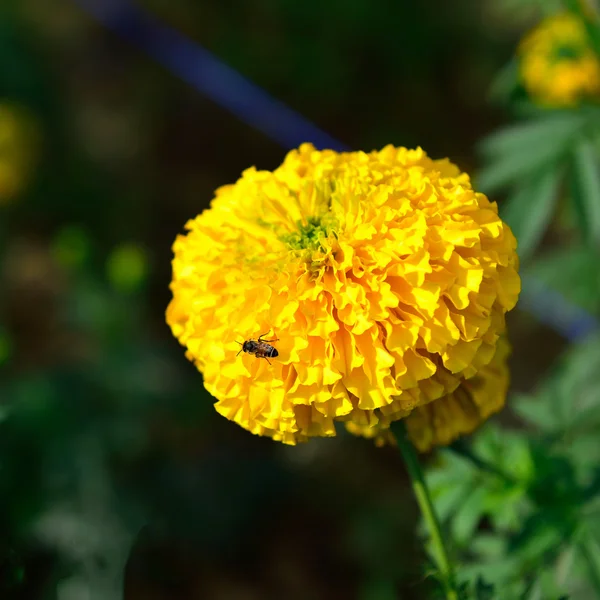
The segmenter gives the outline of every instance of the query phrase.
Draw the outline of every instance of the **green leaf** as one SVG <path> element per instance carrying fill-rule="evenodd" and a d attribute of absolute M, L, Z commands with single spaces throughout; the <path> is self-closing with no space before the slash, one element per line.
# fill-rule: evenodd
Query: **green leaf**
<path fill-rule="evenodd" d="M 535 174 L 542 170 L 546 171 L 551 163 L 559 162 L 568 155 L 573 142 L 581 132 L 589 119 L 587 113 L 571 111 L 563 111 L 549 114 L 524 123 L 505 128 L 485 138 L 479 145 L 480 151 L 489 164 L 481 170 L 477 178 L 477 186 L 488 194 Z"/>
<path fill-rule="evenodd" d="M 573 156 L 572 193 L 575 207 L 579 216 L 580 223 L 586 238 L 592 241 L 596 247 L 600 247 L 600 173 L 599 162 L 592 142 L 583 138 L 574 149 Z"/>
<path fill-rule="evenodd" d="M 523 528 L 512 541 L 507 552 L 513 556 L 518 556 L 521 562 L 541 563 L 543 556 L 549 553 L 557 551 L 561 546 L 564 540 L 562 533 L 558 530 L 557 523 L 549 523 L 545 521 L 545 516 L 541 515 L 534 515 L 525 521 Z"/>
<path fill-rule="evenodd" d="M 432 490 L 432 500 L 439 518 L 442 523 L 448 520 L 455 512 L 457 508 L 472 492 L 474 484 L 473 479 L 465 481 L 458 481 L 453 485 L 444 487 L 440 489 Z"/>
<path fill-rule="evenodd" d="M 524 485 L 509 487 L 505 485 L 487 492 L 485 502 L 485 514 L 489 516 L 491 524 L 498 530 L 506 531 L 510 529 L 514 529 L 520 525 L 524 514 L 527 514 L 530 509 L 532 502 L 527 496 L 527 490 Z"/>
<path fill-rule="evenodd" d="M 427 485 L 432 489 L 446 485 L 455 485 L 457 480 L 463 480 L 474 475 L 475 470 L 471 462 L 462 456 L 455 453 L 451 450 L 447 449 L 441 449 L 437 454 L 437 462 L 428 469 L 426 473 Z"/>
<path fill-rule="evenodd" d="M 583 563 L 586 564 L 589 582 L 593 584 L 594 588 L 597 592 L 600 587 L 600 548 L 595 540 L 588 535 L 586 535 L 578 544 L 578 553 Z"/>
<path fill-rule="evenodd" d="M 491 463 L 520 482 L 528 482 L 532 476 L 533 465 L 530 446 L 524 432 L 512 431 L 489 425 L 481 430 L 473 442 L 473 451 L 483 459 Z"/>
<path fill-rule="evenodd" d="M 600 478 L 596 472 L 597 466 L 600 462 L 600 446 L 597 440 L 597 435 L 600 425 L 600 335 L 594 335 L 569 349 L 555 366 L 551 375 L 541 385 L 534 396 L 521 398 L 520 401 L 512 403 L 514 410 L 527 421 L 535 425 L 543 435 L 544 445 L 541 453 L 537 451 L 537 458 L 544 457 L 549 459 L 553 454 L 568 459 L 575 471 L 575 478 L 589 489 L 593 482 L 600 490 Z M 555 487 L 559 482 L 557 466 L 554 464 L 546 470 L 550 473 Z M 537 462 L 532 471 L 538 481 L 541 476 L 540 466 Z"/>
<path fill-rule="evenodd" d="M 554 412 L 548 410 L 548 403 L 542 398 L 523 395 L 518 395 L 511 403 L 511 407 L 514 412 L 524 420 L 537 427 L 542 431 L 554 431 L 560 426 L 560 420 Z"/>
<path fill-rule="evenodd" d="M 475 536 L 471 542 L 470 549 L 473 553 L 488 561 L 499 560 L 505 555 L 507 542 L 503 537 L 490 533 L 480 533 Z"/>
<path fill-rule="evenodd" d="M 560 143 L 570 139 L 580 130 L 585 120 L 581 113 L 573 111 L 565 111 L 558 113 L 553 113 L 549 116 L 541 117 L 535 120 L 506 127 L 490 135 L 480 142 L 479 147 L 480 152 L 487 158 L 497 158 L 509 155 L 525 155 L 532 151 L 546 150 L 548 145 L 552 146 L 551 150 L 555 152 Z"/>
<path fill-rule="evenodd" d="M 525 266 L 522 272 L 524 280 L 540 282 L 550 289 L 557 291 L 576 306 L 593 313 L 600 312 L 600 275 L 598 271 L 598 256 L 582 245 L 556 249 L 537 256 L 536 260 Z"/>
<path fill-rule="evenodd" d="M 459 583 L 457 589 L 458 596 L 458 600 L 469 600 L 471 595 L 470 590 L 471 586 L 469 581 L 464 581 Z"/>
<path fill-rule="evenodd" d="M 513 58 L 501 69 L 493 81 L 489 91 L 489 95 L 492 102 L 502 102 L 506 101 L 517 87 L 519 74 L 519 64 L 517 59 Z"/>
<path fill-rule="evenodd" d="M 475 600 L 493 600 L 495 597 L 495 589 L 493 584 L 487 584 L 480 575 L 477 579 L 475 589 Z"/>
<path fill-rule="evenodd" d="M 482 486 L 473 490 L 465 499 L 454 516 L 451 522 L 452 538 L 460 545 L 464 545 L 468 543 L 472 537 L 483 515 L 485 505 L 486 489 Z"/>
<path fill-rule="evenodd" d="M 517 189 L 500 211 L 504 219 L 510 226 L 518 242 L 518 254 L 522 260 L 530 256 L 536 248 L 553 216 L 558 196 L 558 188 L 562 174 L 556 166 L 548 165 L 541 174 L 531 178 Z"/>
<path fill-rule="evenodd" d="M 440 455 L 441 462 L 437 468 L 427 471 L 426 479 L 438 517 L 443 524 L 456 512 L 457 507 L 461 506 L 463 501 L 471 495 L 476 485 L 477 472 L 469 462 L 449 451 L 442 451 Z"/>
<path fill-rule="evenodd" d="M 516 595 L 506 595 L 506 591 L 507 582 L 514 580 L 520 569 L 520 562 L 518 557 L 514 555 L 506 554 L 499 559 L 488 562 L 479 562 L 472 564 L 462 564 L 460 572 L 463 578 L 475 579 L 481 575 L 487 581 L 494 584 L 505 593 L 504 598 L 516 598 Z"/>
<path fill-rule="evenodd" d="M 587 431 L 588 435 L 594 436 L 595 432 L 588 427 L 590 420 L 595 421 L 597 412 L 600 407 L 600 381 L 598 377 L 600 370 L 600 335 L 594 335 L 583 342 L 571 348 L 563 356 L 553 375 L 540 388 L 539 399 L 556 418 L 556 429 L 565 433 L 570 430 L 571 435 L 580 437 Z"/>

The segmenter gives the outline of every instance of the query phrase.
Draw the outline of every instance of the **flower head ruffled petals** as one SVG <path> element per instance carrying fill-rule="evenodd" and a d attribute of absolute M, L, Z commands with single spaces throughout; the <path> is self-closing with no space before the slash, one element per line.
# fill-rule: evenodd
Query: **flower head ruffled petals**
<path fill-rule="evenodd" d="M 423 151 L 388 146 L 377 152 L 338 153 L 305 144 L 288 154 L 281 166 L 272 172 L 247 169 L 235 184 L 219 188 L 210 208 L 187 224 L 188 234 L 178 237 L 174 245 L 172 300 L 167 311 L 168 324 L 204 376 L 205 387 L 217 398 L 216 411 L 251 431 L 291 444 L 316 436 L 334 436 L 336 420 L 346 422 L 351 430 L 374 435 L 386 429 L 392 421 L 412 415 L 418 408 L 444 402 L 468 380 L 474 382 L 496 358 L 499 340 L 505 329 L 505 313 L 514 307 L 520 290 L 515 237 L 498 217 L 496 204 L 473 190 L 468 176 L 447 160 L 431 160 Z M 245 352 L 241 344 L 247 340 L 262 344 L 260 351 Z"/>

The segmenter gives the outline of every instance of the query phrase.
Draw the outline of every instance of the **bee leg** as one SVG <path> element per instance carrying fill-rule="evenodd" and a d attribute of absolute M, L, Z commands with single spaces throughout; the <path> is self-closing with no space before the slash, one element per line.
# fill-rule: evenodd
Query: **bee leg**
<path fill-rule="evenodd" d="M 275 337 L 274 339 L 270 340 L 262 340 L 262 338 L 270 332 L 270 330 L 260 336 L 259 335 L 258 341 L 263 341 L 269 343 L 270 343 L 278 341 L 278 338 Z"/>
<path fill-rule="evenodd" d="M 272 367 L 272 363 L 270 363 L 270 362 L 266 356 L 264 358 L 266 359 L 270 366 L 271 365 Z"/>

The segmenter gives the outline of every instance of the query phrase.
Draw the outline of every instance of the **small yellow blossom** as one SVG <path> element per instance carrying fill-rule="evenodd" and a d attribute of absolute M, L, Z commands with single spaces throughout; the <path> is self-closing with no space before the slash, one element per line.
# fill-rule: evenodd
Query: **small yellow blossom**
<path fill-rule="evenodd" d="M 584 23 L 573 13 L 560 13 L 544 20 L 522 39 L 519 49 L 521 79 L 530 96 L 539 104 L 556 107 L 564 107 L 573 106 L 583 99 L 591 99 L 598 100 L 600 96 L 600 62 L 590 43 Z"/>
<path fill-rule="evenodd" d="M 0 103 L 0 205 L 11 201 L 21 193 L 28 181 L 37 143 L 37 132 L 31 115 L 21 107 L 7 103 Z"/>
<path fill-rule="evenodd" d="M 210 208 L 186 224 L 187 234 L 178 236 L 174 244 L 172 300 L 167 310 L 168 324 L 204 377 L 204 385 L 216 399 L 216 411 L 252 432 L 291 444 L 316 436 L 335 436 L 335 421 L 344 421 L 351 432 L 381 438 L 392 421 L 406 417 L 410 436 L 420 449 L 446 442 L 470 429 L 504 404 L 508 379 L 504 347 L 505 313 L 515 306 L 520 289 L 515 237 L 498 216 L 496 204 L 473 190 L 469 177 L 448 160 L 431 160 L 424 151 L 388 146 L 379 151 L 338 153 L 304 144 L 291 152 L 274 172 L 247 169 L 236 183 L 219 188 Z M 239 343 L 266 333 L 280 355 L 268 361 L 240 351 Z"/>

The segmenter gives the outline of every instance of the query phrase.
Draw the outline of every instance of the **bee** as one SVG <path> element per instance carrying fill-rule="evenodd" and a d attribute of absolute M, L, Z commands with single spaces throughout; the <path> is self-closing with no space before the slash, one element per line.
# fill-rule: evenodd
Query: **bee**
<path fill-rule="evenodd" d="M 271 343 L 278 341 L 278 337 L 271 340 L 262 340 L 262 338 L 270 332 L 259 335 L 258 340 L 249 339 L 243 342 L 236 342 L 242 346 L 242 347 L 236 356 L 238 356 L 242 351 L 254 355 L 258 358 L 265 358 L 270 365 L 271 365 L 269 358 L 274 358 L 278 356 L 278 350 L 272 346 Z"/>

